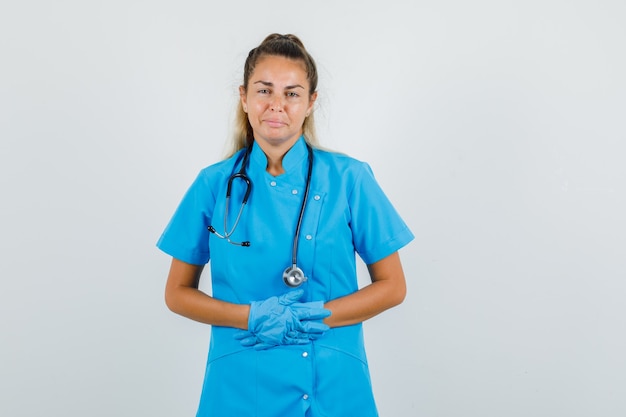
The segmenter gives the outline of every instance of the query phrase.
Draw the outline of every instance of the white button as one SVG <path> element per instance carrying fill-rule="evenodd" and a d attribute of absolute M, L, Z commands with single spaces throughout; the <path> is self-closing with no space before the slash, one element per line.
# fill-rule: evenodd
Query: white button
<path fill-rule="evenodd" d="M 294 195 L 298 194 L 298 190 L 294 189 L 293 191 L 292 189 L 292 194 Z"/>
<path fill-rule="evenodd" d="M 307 356 L 308 358 L 308 352 L 303 352 L 302 355 L 302 357 L 306 358 Z"/>
<path fill-rule="evenodd" d="M 305 236 L 306 240 L 311 240 L 312 239 L 312 235 L 308 234 L 310 235 L 307 235 Z"/>
<path fill-rule="evenodd" d="M 273 187 L 277 185 L 276 181 L 272 181 L 271 180 L 270 185 Z"/>
<path fill-rule="evenodd" d="M 310 397 L 306 394 L 304 394 L 302 398 L 305 400 L 306 400 Z"/>
<path fill-rule="evenodd" d="M 315 195 L 314 198 L 315 200 L 319 200 L 322 198 L 318 195 Z"/>

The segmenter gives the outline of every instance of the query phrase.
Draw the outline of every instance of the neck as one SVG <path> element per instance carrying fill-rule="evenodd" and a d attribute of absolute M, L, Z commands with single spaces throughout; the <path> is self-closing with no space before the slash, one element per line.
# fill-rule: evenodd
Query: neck
<path fill-rule="evenodd" d="M 267 159 L 267 164 L 266 171 L 272 175 L 277 176 L 282 174 L 286 171 L 283 168 L 282 162 L 285 155 L 301 136 L 297 136 L 294 140 L 273 145 L 263 141 L 255 141 L 264 153 Z"/>
<path fill-rule="evenodd" d="M 285 172 L 282 165 L 282 161 L 285 153 L 278 155 L 271 156 L 266 152 L 267 161 L 268 161 L 266 169 L 267 172 L 274 176 L 277 176 L 282 174 Z"/>

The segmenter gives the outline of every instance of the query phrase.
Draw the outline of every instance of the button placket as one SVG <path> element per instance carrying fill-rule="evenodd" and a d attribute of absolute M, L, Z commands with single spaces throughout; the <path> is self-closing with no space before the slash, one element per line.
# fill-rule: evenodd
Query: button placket
<path fill-rule="evenodd" d="M 308 360 L 310 356 L 309 352 L 307 350 L 303 350 L 301 353 L 301 357 L 306 360 L 308 361 Z M 309 400 L 310 396 L 306 391 L 302 393 L 302 400 L 305 401 Z"/>
<path fill-rule="evenodd" d="M 306 240 L 309 241 L 313 240 L 313 235 L 311 234 L 306 234 L 305 237 Z M 317 194 L 313 196 L 313 200 L 315 201 L 319 201 L 321 200 L 321 196 Z M 297 190 L 294 190 L 294 194 L 296 191 Z"/>

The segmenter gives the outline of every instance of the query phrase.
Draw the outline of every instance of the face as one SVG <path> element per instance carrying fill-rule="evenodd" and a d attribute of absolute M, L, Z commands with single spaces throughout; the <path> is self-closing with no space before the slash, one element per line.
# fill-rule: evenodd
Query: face
<path fill-rule="evenodd" d="M 265 56 L 258 61 L 246 87 L 240 87 L 240 93 L 241 103 L 252 127 L 255 139 L 260 146 L 289 147 L 301 136 L 304 121 L 312 109 L 318 93 L 309 94 L 309 84 L 304 65 L 301 61 L 293 60 L 279 56 Z"/>

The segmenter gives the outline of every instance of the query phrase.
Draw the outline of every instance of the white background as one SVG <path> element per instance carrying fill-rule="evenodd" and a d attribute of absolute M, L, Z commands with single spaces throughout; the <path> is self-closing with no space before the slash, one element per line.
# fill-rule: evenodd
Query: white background
<path fill-rule="evenodd" d="M 170 259 L 155 248 L 156 241 L 197 170 L 223 157 L 246 53 L 271 32 L 298 34 L 317 61 L 320 72 L 318 126 L 322 144 L 369 162 L 381 184 L 417 237 L 401 254 L 410 289 L 404 304 L 366 323 L 367 348 L 381 417 L 626 416 L 626 163 L 626 3 L 620 0 L 571 1 L 311 1 L 219 2 L 181 0 L 5 1 L 0 7 L 0 278 L 0 416 L 193 416 L 199 399 L 210 328 L 169 313 L 162 299 Z"/>

